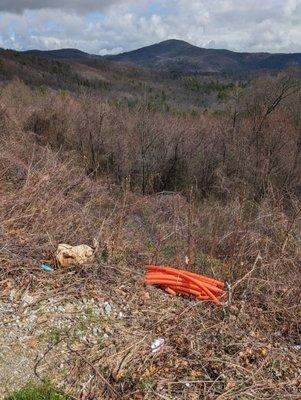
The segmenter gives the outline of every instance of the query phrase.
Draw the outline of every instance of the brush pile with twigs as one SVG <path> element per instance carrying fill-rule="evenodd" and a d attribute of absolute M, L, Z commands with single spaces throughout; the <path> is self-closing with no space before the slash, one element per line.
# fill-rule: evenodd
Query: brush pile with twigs
<path fill-rule="evenodd" d="M 74 398 L 182 399 L 297 398 L 300 388 L 300 367 L 298 363 L 300 336 L 300 260 L 300 201 L 295 190 L 287 197 L 268 181 L 264 181 L 264 195 L 259 198 L 261 173 L 257 173 L 255 199 L 242 182 L 230 182 L 222 167 L 215 171 L 214 182 L 209 182 L 211 171 L 207 177 L 207 189 L 213 186 L 216 196 L 199 197 L 193 189 L 186 196 L 173 190 L 150 192 L 150 184 L 162 188 L 162 176 L 159 184 L 154 170 L 145 172 L 150 166 L 145 154 L 140 161 L 146 176 L 136 178 L 142 193 L 134 192 L 131 179 L 125 179 L 129 160 L 126 154 L 120 152 L 120 166 L 112 157 L 98 158 L 103 145 L 116 151 L 114 139 L 108 144 L 108 136 L 102 141 L 89 140 L 96 126 L 103 130 L 104 121 L 96 120 L 85 104 L 69 99 L 69 107 L 75 107 L 79 120 L 86 121 L 87 136 L 75 143 L 74 131 L 64 132 L 64 120 L 49 111 L 62 94 L 41 95 L 33 100 L 31 90 L 16 82 L 19 96 L 12 96 L 16 89 L 13 85 L 6 87 L 1 99 L 0 164 L 0 253 L 2 301 L 6 302 L 12 290 L 17 290 L 19 299 L 26 293 L 34 294 L 37 304 L 44 304 L 51 299 L 59 304 L 85 298 L 93 298 L 98 305 L 108 301 L 116 310 L 117 314 L 105 319 L 85 310 L 85 319 L 74 313 L 68 328 L 60 327 L 59 336 L 51 337 L 45 351 L 45 337 L 37 353 L 42 353 L 35 371 L 41 379 L 53 377 L 54 383 Z M 144 267 L 147 263 L 184 267 L 185 256 L 189 261 L 189 271 L 228 282 L 228 299 L 219 309 L 206 302 L 195 302 L 184 297 L 174 298 L 153 287 L 143 285 Z M 52 275 L 40 270 L 41 262 L 51 260 L 59 243 L 92 244 L 94 239 L 99 242 L 97 257 L 92 265 L 64 269 L 57 267 Z M 78 331 L 100 328 L 99 339 L 96 343 L 79 339 Z M 158 337 L 164 339 L 163 350 L 153 353 L 150 345 Z M 59 317 L 51 314 L 43 329 L 50 332 L 52 321 Z M 291 185 L 295 184 L 297 165 L 288 178 Z M 106 105 L 97 105 L 107 113 L 119 113 Z M 123 123 L 128 128 L 136 123 L 134 116 Z M 166 169 L 165 177 L 172 185 L 172 177 Z M 114 169 L 116 175 L 109 174 L 109 167 Z M 117 119 L 126 113 L 122 109 Z M 57 134 L 66 133 L 64 139 Z"/>

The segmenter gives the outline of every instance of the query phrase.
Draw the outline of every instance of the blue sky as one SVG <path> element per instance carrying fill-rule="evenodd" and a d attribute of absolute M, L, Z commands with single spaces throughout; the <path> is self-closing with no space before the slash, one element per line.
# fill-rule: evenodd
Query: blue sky
<path fill-rule="evenodd" d="M 151 1 L 139 0 L 0 0 L 0 47 L 22 50 L 35 48 L 42 49 L 53 49 L 71 47 L 97 54 L 117 53 L 130 50 L 171 38 L 181 39 L 202 47 L 225 48 L 240 51 L 301 52 L 301 0 L 251 0 L 247 1 L 237 0 L 157 0 Z"/>

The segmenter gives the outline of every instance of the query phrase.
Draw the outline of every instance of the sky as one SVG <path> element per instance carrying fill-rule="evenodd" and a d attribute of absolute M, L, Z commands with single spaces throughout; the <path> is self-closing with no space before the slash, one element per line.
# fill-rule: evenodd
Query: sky
<path fill-rule="evenodd" d="M 64 48 L 75 48 L 94 54 L 114 54 L 135 49 L 169 39 L 180 39 L 201 47 L 212 48 L 222 48 L 237 51 L 262 52 L 301 52 L 301 0 L 155 0 L 151 1 L 139 0 L 0 0 L 0 47 L 19 50 L 36 49 L 46 50 Z"/>

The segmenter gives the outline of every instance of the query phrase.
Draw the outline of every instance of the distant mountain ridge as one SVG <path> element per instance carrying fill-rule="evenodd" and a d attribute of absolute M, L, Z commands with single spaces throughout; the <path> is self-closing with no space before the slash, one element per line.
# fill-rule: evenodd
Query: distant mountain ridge
<path fill-rule="evenodd" d="M 183 41 L 172 39 L 136 50 L 109 57 L 111 60 L 129 62 L 144 67 L 164 71 L 171 71 L 191 73 L 206 72 L 231 72 L 250 71 L 268 69 L 274 69 L 279 70 L 290 67 L 301 67 L 301 53 L 285 54 L 257 53 L 242 53 L 225 50 L 200 48 Z"/>
<path fill-rule="evenodd" d="M 123 53 L 116 55 L 105 56 L 104 58 L 115 61 L 124 62 L 159 71 L 174 72 L 191 74 L 198 73 L 225 73 L 255 71 L 266 70 L 280 70 L 292 67 L 301 67 L 301 53 L 280 54 L 262 53 L 242 53 L 226 50 L 201 48 L 190 44 L 181 40 L 171 39 L 132 51 Z M 93 55 L 74 49 L 60 49 L 62 50 L 44 51 L 33 50 L 25 52 L 42 57 L 58 59 L 65 59 L 102 58 L 101 56 Z"/>
<path fill-rule="evenodd" d="M 90 54 L 77 49 L 67 48 L 66 49 L 50 50 L 31 50 L 25 51 L 22 53 L 33 55 L 40 57 L 52 59 L 76 59 L 91 58 L 95 58 L 98 56 L 94 55 L 90 55 Z"/>

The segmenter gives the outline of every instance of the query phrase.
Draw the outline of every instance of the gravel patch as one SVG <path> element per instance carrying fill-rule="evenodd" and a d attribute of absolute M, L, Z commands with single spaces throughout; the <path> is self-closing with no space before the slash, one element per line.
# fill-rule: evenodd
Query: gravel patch
<path fill-rule="evenodd" d="M 41 359 L 49 347 L 59 341 L 62 336 L 70 333 L 76 343 L 84 343 L 90 345 L 95 345 L 101 340 L 109 340 L 111 330 L 106 326 L 110 319 L 120 319 L 124 318 L 124 313 L 118 310 L 111 302 L 96 303 L 94 299 L 86 299 L 60 302 L 52 300 L 37 301 L 35 297 L 28 294 L 23 295 L 21 299 L 15 301 L 15 292 L 11 291 L 8 297 L 5 301 L 0 302 L 0 319 L 2 323 L 0 329 L 0 400 L 8 393 L 38 379 L 35 373 L 35 367 L 39 359 Z M 59 366 L 63 374 L 64 362 L 68 361 L 68 352 L 65 345 L 57 347 L 61 361 Z M 42 368 L 41 375 L 45 376 Z"/>

